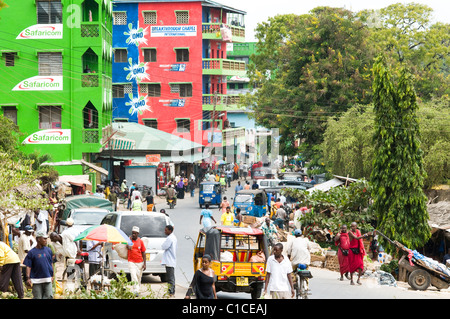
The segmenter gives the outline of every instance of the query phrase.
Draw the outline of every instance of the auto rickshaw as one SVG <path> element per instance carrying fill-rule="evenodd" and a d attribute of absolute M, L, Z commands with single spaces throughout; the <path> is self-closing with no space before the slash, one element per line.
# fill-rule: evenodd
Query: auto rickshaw
<path fill-rule="evenodd" d="M 266 237 L 261 229 L 243 227 L 227 226 L 218 226 L 201 229 L 195 246 L 193 262 L 194 264 L 194 272 L 201 268 L 202 257 L 207 254 L 212 257 L 211 266 L 217 276 L 217 280 L 215 283 L 216 291 L 233 292 L 243 292 L 250 293 L 252 298 L 256 299 L 261 296 L 266 274 L 266 261 L 269 255 Z"/>
<path fill-rule="evenodd" d="M 222 199 L 221 186 L 219 182 L 203 182 L 200 184 L 199 193 L 199 204 L 200 208 L 202 208 L 204 204 L 215 205 L 216 205 L 220 206 Z"/>
<path fill-rule="evenodd" d="M 267 202 L 267 197 L 266 193 L 262 190 L 256 189 L 258 190 L 241 190 L 237 192 L 234 198 L 233 203 L 234 210 L 239 207 L 242 215 L 247 215 L 256 217 L 260 217 L 264 216 L 267 212 L 268 207 Z"/>

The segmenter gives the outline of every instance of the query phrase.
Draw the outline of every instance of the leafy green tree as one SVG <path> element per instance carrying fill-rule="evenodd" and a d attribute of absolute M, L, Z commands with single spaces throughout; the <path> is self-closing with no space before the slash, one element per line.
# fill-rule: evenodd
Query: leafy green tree
<path fill-rule="evenodd" d="M 287 151 L 282 144 L 293 146 L 293 140 L 298 139 L 309 145 L 318 145 L 322 140 L 328 117 L 339 115 L 355 102 L 368 103 L 371 95 L 371 76 L 370 69 L 373 56 L 367 42 L 368 30 L 359 18 L 350 11 L 340 8 L 318 7 L 306 15 L 279 15 L 257 26 L 257 54 L 251 57 L 255 64 L 249 69 L 250 78 L 258 87 L 254 94 L 248 95 L 245 104 L 254 106 L 256 123 L 269 128 L 276 127 L 280 129 L 281 149 Z"/>
<path fill-rule="evenodd" d="M 355 105 L 338 119 L 329 119 L 324 136 L 324 141 L 321 145 L 326 169 L 333 174 L 370 180 L 374 155 L 374 145 L 371 140 L 375 131 L 374 124 L 374 113 L 372 105 Z M 449 97 L 443 97 L 420 103 L 417 113 L 421 137 L 421 148 L 423 152 L 423 161 L 426 174 L 424 181 L 424 188 L 428 189 L 434 186 L 447 183 L 450 178 L 450 130 L 448 124 L 450 118 Z"/>
<path fill-rule="evenodd" d="M 406 65 L 415 76 L 417 97 L 428 100 L 432 98 L 450 94 L 450 24 L 436 23 L 432 25 L 432 9 L 426 5 L 414 3 L 406 4 L 397 3 L 382 9 L 375 15 L 377 23 L 375 23 L 370 34 L 370 42 L 378 52 L 383 52 L 388 62 L 393 65 Z"/>
<path fill-rule="evenodd" d="M 395 83 L 384 59 L 380 56 L 376 61 L 373 70 L 374 74 L 373 93 L 374 97 L 375 125 L 374 143 L 375 147 L 373 167 L 371 177 L 373 208 L 378 220 L 378 227 L 386 236 L 403 244 L 412 249 L 423 246 L 431 236 L 430 229 L 428 223 L 429 217 L 426 205 L 426 197 L 423 191 L 423 184 L 425 173 L 422 162 L 422 153 L 419 139 L 420 135 L 417 114 L 417 104 L 416 97 L 412 84 L 411 76 L 405 68 L 401 70 L 397 83 Z"/>

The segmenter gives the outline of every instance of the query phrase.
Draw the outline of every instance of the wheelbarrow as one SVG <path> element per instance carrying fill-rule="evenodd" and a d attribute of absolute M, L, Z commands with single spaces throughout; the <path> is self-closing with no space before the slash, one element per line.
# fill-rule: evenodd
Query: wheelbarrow
<path fill-rule="evenodd" d="M 414 257 L 413 251 L 409 249 L 397 241 L 393 241 L 379 231 L 375 231 L 390 243 L 396 247 L 403 253 L 398 263 L 399 269 L 399 281 L 407 282 L 415 290 L 426 290 L 431 285 L 435 287 L 439 290 L 449 288 L 450 284 L 450 276 L 440 271 L 429 266 L 422 260 Z"/>

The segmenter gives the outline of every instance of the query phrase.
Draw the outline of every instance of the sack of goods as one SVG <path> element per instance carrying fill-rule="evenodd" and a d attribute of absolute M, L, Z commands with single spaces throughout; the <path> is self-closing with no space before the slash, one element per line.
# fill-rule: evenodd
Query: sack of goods
<path fill-rule="evenodd" d="M 128 260 L 128 249 L 126 244 L 117 244 L 113 246 L 113 249 L 116 251 L 120 258 Z"/>

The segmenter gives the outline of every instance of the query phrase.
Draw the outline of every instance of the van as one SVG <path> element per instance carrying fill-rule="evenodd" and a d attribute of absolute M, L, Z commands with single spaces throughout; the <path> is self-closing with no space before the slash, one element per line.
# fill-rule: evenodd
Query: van
<path fill-rule="evenodd" d="M 133 226 L 139 226 L 139 237 L 143 240 L 146 247 L 146 269 L 142 275 L 152 275 L 159 276 L 162 282 L 166 282 L 167 278 L 165 266 L 161 264 L 162 257 L 164 252 L 162 245 L 167 236 L 164 231 L 167 225 L 173 225 L 170 219 L 167 215 L 158 212 L 138 211 L 118 211 L 107 214 L 103 219 L 101 224 L 106 224 L 114 226 L 122 230 L 127 236 L 131 236 Z M 120 257 L 114 246 L 110 243 L 105 243 L 105 267 L 116 274 L 122 271 L 127 274 L 130 274 L 127 259 Z"/>
<path fill-rule="evenodd" d="M 259 189 L 263 189 L 277 187 L 281 180 L 277 179 L 259 179 L 261 180 L 256 180 L 258 185 L 259 185 Z"/>

